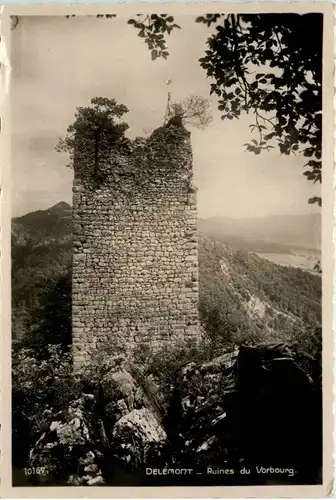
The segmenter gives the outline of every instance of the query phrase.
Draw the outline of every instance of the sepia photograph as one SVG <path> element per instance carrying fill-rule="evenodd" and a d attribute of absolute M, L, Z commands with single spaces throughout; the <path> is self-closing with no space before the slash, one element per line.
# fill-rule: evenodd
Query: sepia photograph
<path fill-rule="evenodd" d="M 227 10 L 224 6 L 196 11 L 153 5 L 122 13 L 11 16 L 10 61 L 11 155 L 10 248 L 11 270 L 11 370 L 11 483 L 13 487 L 80 487 L 311 486 L 324 484 L 323 428 L 324 344 L 330 325 L 323 322 L 323 283 L 325 276 L 322 233 L 325 175 L 332 180 L 332 165 L 324 162 L 322 127 L 325 110 L 326 65 L 323 59 L 325 20 L 324 10 L 279 12 Z"/>

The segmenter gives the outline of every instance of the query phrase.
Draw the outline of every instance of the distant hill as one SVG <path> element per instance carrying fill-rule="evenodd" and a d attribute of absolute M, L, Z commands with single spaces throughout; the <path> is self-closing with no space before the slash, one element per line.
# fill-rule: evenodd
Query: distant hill
<path fill-rule="evenodd" d="M 307 218 L 293 218 L 267 218 L 262 220 L 240 221 L 236 229 L 233 219 L 216 218 L 200 221 L 199 232 L 200 312 L 203 322 L 207 329 L 212 329 L 223 336 L 234 335 L 237 341 L 241 336 L 255 338 L 275 335 L 276 338 L 289 336 L 303 328 L 317 324 L 321 318 L 321 278 L 293 267 L 281 267 L 250 252 L 239 249 L 245 246 L 250 249 L 258 242 L 258 238 L 266 238 L 266 229 L 270 229 L 270 236 L 279 248 L 286 243 L 290 245 L 300 241 L 309 246 L 313 241 L 310 229 L 305 226 Z M 71 206 L 62 202 L 46 210 L 40 210 L 12 220 L 12 280 L 13 336 L 17 338 L 36 326 L 35 322 L 41 320 L 41 304 L 46 301 L 46 295 L 55 290 L 60 294 L 58 308 L 69 313 L 71 274 L 72 237 Z M 302 237 L 298 238 L 293 231 L 294 226 L 299 230 L 299 219 L 306 228 L 300 229 Z M 63 282 L 68 284 L 64 294 L 58 284 Z M 278 219 L 280 229 L 278 233 L 272 226 Z M 230 245 L 222 241 L 231 238 L 234 243 Z M 59 297 L 51 297 L 51 303 L 57 303 Z M 313 220 L 317 228 L 319 219 L 314 216 Z M 285 220 L 293 224 L 290 229 Z M 61 316 L 59 324 L 63 321 Z"/>
<path fill-rule="evenodd" d="M 68 273 L 71 266 L 72 244 L 72 209 L 67 203 L 61 202 L 46 210 L 40 210 L 12 219 L 12 242 L 11 246 L 12 268 L 12 310 L 13 338 L 21 337 L 27 329 L 41 302 L 49 289 L 63 276 Z"/>
<path fill-rule="evenodd" d="M 43 244 L 47 241 L 60 241 L 71 237 L 72 225 L 72 209 L 70 205 L 64 202 L 60 202 L 46 210 L 40 210 L 23 215 L 12 219 L 12 240 L 14 244 L 19 245 L 26 244 L 28 241 L 34 245 Z"/>
<path fill-rule="evenodd" d="M 320 214 L 308 214 L 306 215 L 286 215 L 272 216 L 260 218 L 236 219 L 221 217 L 213 217 L 199 220 L 199 229 L 201 233 L 229 244 L 236 248 L 257 252 L 262 252 L 285 253 L 291 250 L 308 249 L 320 251 L 321 245 L 321 218 Z"/>
<path fill-rule="evenodd" d="M 229 244 L 235 249 L 257 252 L 287 253 L 292 250 L 308 250 L 319 251 L 321 247 L 321 214 L 308 214 L 306 215 L 295 215 L 273 216 L 260 218 L 238 219 L 223 217 L 214 217 L 198 220 L 199 233 Z M 72 210 L 70 205 L 63 201 L 45 210 L 40 210 L 12 219 L 12 238 L 17 245 L 29 241 L 35 244 L 69 237 L 71 232 L 72 216 Z"/>

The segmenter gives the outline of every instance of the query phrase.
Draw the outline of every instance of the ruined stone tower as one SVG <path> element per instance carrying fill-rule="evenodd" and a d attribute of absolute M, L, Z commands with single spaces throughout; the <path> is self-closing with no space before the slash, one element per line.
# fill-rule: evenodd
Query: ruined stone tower
<path fill-rule="evenodd" d="M 198 266 L 196 190 L 193 186 L 192 157 L 189 133 L 182 126 L 170 125 L 158 129 L 147 139 L 127 153 L 115 150 L 104 156 L 99 166 L 101 181 L 97 183 L 92 176 L 92 170 L 80 148 L 76 153 L 73 193 L 73 234 L 74 242 L 73 265 L 73 295 L 72 304 L 74 365 L 79 367 L 89 359 L 91 351 L 99 346 L 124 341 L 126 349 L 132 350 L 138 343 L 145 343 L 154 349 L 183 340 L 199 339 L 198 303 Z"/>

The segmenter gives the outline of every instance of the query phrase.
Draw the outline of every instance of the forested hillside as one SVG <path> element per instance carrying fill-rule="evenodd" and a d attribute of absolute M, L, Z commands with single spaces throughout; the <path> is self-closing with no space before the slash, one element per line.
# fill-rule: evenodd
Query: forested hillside
<path fill-rule="evenodd" d="M 46 210 L 41 210 L 27 214 L 12 220 L 12 336 L 15 341 L 29 338 L 37 328 L 43 324 L 45 329 L 45 316 L 50 314 L 50 324 L 54 324 L 53 333 L 60 326 L 55 319 L 66 308 L 69 315 L 71 304 L 67 305 L 71 298 L 71 266 L 72 244 L 72 226 L 71 207 L 67 204 L 62 202 Z M 67 330 L 69 327 L 70 318 L 69 316 Z"/>
<path fill-rule="evenodd" d="M 221 468 L 225 464 L 238 472 L 236 465 L 252 467 L 254 463 L 286 464 L 286 471 L 299 471 L 283 478 L 285 484 L 306 484 L 319 481 L 321 468 L 321 279 L 319 275 L 288 267 L 279 266 L 247 251 L 237 250 L 218 240 L 199 234 L 200 314 L 204 336 L 200 345 L 180 345 L 154 353 L 141 344 L 132 361 L 125 357 L 116 339 L 93 356 L 90 368 L 84 370 L 79 379 L 73 374 L 70 347 L 71 341 L 71 266 L 72 244 L 70 207 L 62 203 L 46 211 L 39 211 L 13 220 L 12 257 L 12 313 L 13 335 L 12 424 L 14 485 L 24 486 L 35 480 L 54 485 L 130 485 L 135 478 L 134 471 L 140 469 L 140 485 L 170 484 L 171 479 L 141 476 L 146 467 L 165 467 L 172 462 L 180 466 L 203 470 L 205 466 Z M 181 485 L 231 484 L 272 484 L 272 477 L 255 474 L 250 476 L 235 475 L 228 477 L 199 475 L 181 480 Z M 41 463 L 49 473 L 43 478 L 25 477 L 24 467 L 41 467 Z M 72 435 L 74 421 L 79 422 L 78 434 Z M 130 389 L 133 403 L 128 407 Z"/>
<path fill-rule="evenodd" d="M 247 251 L 233 250 L 229 245 L 200 234 L 199 240 L 200 312 L 204 328 L 221 341 L 238 343 L 275 338 L 290 339 L 305 329 L 314 330 L 321 320 L 321 277 L 294 268 L 279 266 Z M 71 224 L 71 207 L 65 203 L 60 203 L 48 210 L 35 212 L 13 220 L 12 259 L 13 338 L 17 341 L 42 342 L 41 336 L 52 343 L 71 338 L 71 255 L 72 247 Z"/>

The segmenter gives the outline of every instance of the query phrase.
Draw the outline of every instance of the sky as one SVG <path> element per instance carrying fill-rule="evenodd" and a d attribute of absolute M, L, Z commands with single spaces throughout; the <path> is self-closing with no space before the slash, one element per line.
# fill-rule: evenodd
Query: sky
<path fill-rule="evenodd" d="M 12 34 L 11 62 L 12 148 L 12 215 L 17 216 L 39 209 L 45 209 L 63 200 L 71 204 L 73 171 L 67 167 L 67 154 L 54 151 L 59 137 L 64 136 L 68 125 L 72 123 L 76 107 L 88 105 L 91 98 L 96 96 L 112 98 L 127 106 L 130 112 L 124 117 L 130 127 L 129 134 L 134 138 L 162 125 L 167 99 L 166 79 L 171 79 L 172 100 L 179 101 L 193 95 L 209 98 L 210 82 L 197 60 L 204 55 L 209 29 L 195 22 L 193 15 L 175 19 L 183 29 L 173 32 L 168 41 L 169 58 L 152 61 L 148 49 L 133 27 L 127 24 L 127 18 L 99 19 L 92 17 L 21 17 Z M 190 129 L 193 150 L 195 181 L 198 188 L 198 211 L 200 217 L 221 216 L 239 218 L 286 214 L 303 214 L 319 210 L 314 206 L 308 205 L 308 198 L 319 194 L 319 187 L 306 180 L 303 175 L 305 159 L 300 156 L 282 156 L 275 150 L 257 156 L 245 151 L 243 144 L 251 140 L 250 127 L 252 117 L 247 115 L 233 121 L 221 120 L 214 96 L 210 100 L 214 120 L 206 130 Z"/>

